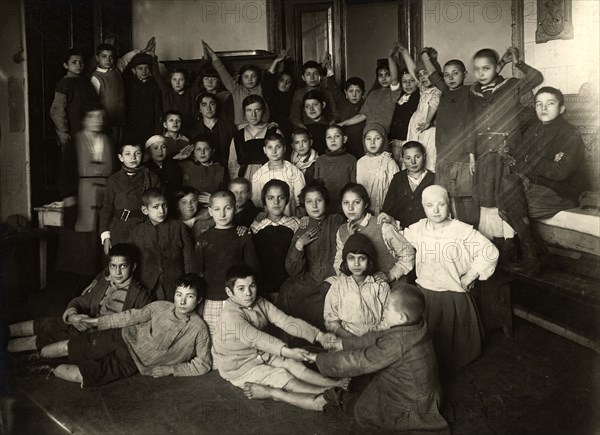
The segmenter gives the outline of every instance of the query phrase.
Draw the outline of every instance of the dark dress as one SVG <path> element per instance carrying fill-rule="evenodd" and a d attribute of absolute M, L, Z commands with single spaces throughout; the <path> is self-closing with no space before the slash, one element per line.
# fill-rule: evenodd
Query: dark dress
<path fill-rule="evenodd" d="M 425 213 L 422 204 L 422 193 L 425 188 L 434 184 L 435 179 L 435 175 L 429 170 L 414 192 L 411 189 L 408 179 L 407 170 L 402 170 L 394 175 L 391 182 L 385 199 L 382 207 L 382 211 L 400 222 L 402 227 L 407 227 L 425 217 Z"/>

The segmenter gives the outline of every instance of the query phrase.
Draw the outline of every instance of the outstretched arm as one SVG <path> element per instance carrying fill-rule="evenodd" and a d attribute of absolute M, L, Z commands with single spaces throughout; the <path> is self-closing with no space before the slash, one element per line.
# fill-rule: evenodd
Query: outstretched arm
<path fill-rule="evenodd" d="M 407 48 L 402 45 L 399 45 L 399 50 L 403 58 L 406 65 L 408 71 L 413 78 L 418 81 L 418 79 L 416 75 L 416 65 L 409 52 Z"/>
<path fill-rule="evenodd" d="M 202 41 L 203 45 L 205 51 L 209 56 L 215 69 L 219 75 L 222 82 L 225 87 L 229 92 L 233 93 L 236 87 L 236 83 L 225 67 L 222 62 L 210 46 L 204 41 Z"/>

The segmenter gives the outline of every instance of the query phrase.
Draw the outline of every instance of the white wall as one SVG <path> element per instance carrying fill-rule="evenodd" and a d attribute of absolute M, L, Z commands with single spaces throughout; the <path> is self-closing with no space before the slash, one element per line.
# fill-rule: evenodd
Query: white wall
<path fill-rule="evenodd" d="M 0 183 L 0 221 L 4 221 L 10 214 L 20 214 L 30 218 L 31 199 L 30 194 L 28 134 L 26 72 L 27 62 L 17 63 L 13 62 L 13 55 L 17 53 L 24 44 L 24 26 L 21 0 L 1 0 L 0 5 Z M 23 58 L 27 58 L 26 52 Z"/>
<path fill-rule="evenodd" d="M 266 0 L 223 0 L 219 1 L 197 0 L 132 0 L 133 16 L 132 30 L 134 48 L 143 48 L 150 37 L 155 36 L 157 40 L 156 52 L 160 60 L 193 59 L 201 58 L 203 54 L 201 40 L 208 42 L 215 51 L 268 49 Z"/>
<path fill-rule="evenodd" d="M 475 1 L 459 0 L 455 1 L 423 0 L 423 38 L 424 46 L 431 46 L 437 49 L 439 53 L 439 62 L 443 66 L 445 62 L 451 59 L 458 59 L 463 61 L 470 73 L 471 77 L 467 76 L 466 83 L 472 83 L 472 57 L 478 49 L 491 48 L 496 50 L 501 56 L 512 43 L 512 23 L 511 0 L 497 0 L 491 1 L 483 0 Z M 501 73 L 505 76 L 512 76 L 511 68 L 507 68 Z"/>
<path fill-rule="evenodd" d="M 555 40 L 544 43 L 536 44 L 535 39 L 535 34 L 537 26 L 537 0 L 525 0 L 524 9 L 525 13 L 524 34 L 524 43 L 526 60 L 542 72 L 544 76 L 544 85 L 556 87 L 562 90 L 566 94 L 577 94 L 582 83 L 591 82 L 598 92 L 599 71 L 600 23 L 600 2 L 593 0 L 572 0 L 572 15 L 574 27 L 574 39 L 568 40 Z"/>

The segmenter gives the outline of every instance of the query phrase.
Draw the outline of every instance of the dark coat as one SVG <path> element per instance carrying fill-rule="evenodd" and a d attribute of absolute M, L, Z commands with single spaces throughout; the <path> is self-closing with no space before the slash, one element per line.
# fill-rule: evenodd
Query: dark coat
<path fill-rule="evenodd" d="M 434 184 L 436 175 L 429 171 L 414 192 L 411 189 L 408 179 L 407 170 L 402 170 L 394 175 L 391 182 L 381 210 L 399 221 L 402 227 L 407 227 L 425 217 L 425 213 L 422 204 L 422 193 L 425 188 Z"/>
<path fill-rule="evenodd" d="M 151 78 L 144 82 L 134 77 L 129 77 L 125 84 L 126 96 L 127 118 L 127 127 L 125 131 L 125 141 L 143 145 L 150 136 L 162 133 L 162 125 L 161 121 L 162 113 L 162 99 L 160 89 L 155 81 Z"/>

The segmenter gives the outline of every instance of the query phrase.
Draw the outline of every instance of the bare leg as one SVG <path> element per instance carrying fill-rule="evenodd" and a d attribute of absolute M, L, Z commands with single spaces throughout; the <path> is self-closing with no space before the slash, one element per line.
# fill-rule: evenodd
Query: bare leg
<path fill-rule="evenodd" d="M 311 384 L 299 379 L 291 379 L 282 389 L 289 392 L 315 395 L 320 394 L 330 388 L 330 387 Z"/>
<path fill-rule="evenodd" d="M 311 394 L 290 392 L 275 388 L 247 382 L 244 386 L 244 394 L 251 399 L 265 399 L 269 398 L 278 401 L 282 401 L 301 408 L 314 411 L 321 411 L 325 405 L 326 402 L 322 394 L 315 395 Z"/>
<path fill-rule="evenodd" d="M 349 378 L 334 379 L 326 377 L 315 371 L 309 369 L 302 364 L 298 363 L 291 366 L 284 367 L 293 374 L 297 379 L 309 384 L 316 386 L 331 388 L 332 387 L 339 387 L 346 389 L 350 381 Z"/>
<path fill-rule="evenodd" d="M 79 383 L 81 384 L 83 381 L 81 373 L 77 365 L 67 364 L 61 364 L 54 369 L 53 373 L 56 377 L 67 381 Z"/>
<path fill-rule="evenodd" d="M 34 320 L 29 320 L 9 325 L 10 337 L 17 337 L 34 336 Z"/>
<path fill-rule="evenodd" d="M 37 336 L 30 336 L 26 337 L 16 338 L 9 341 L 7 347 L 8 352 L 14 353 L 18 352 L 31 351 L 37 349 L 36 342 Z"/>
<path fill-rule="evenodd" d="M 65 340 L 55 343 L 53 343 L 42 348 L 40 352 L 43 358 L 56 358 L 68 356 L 68 344 L 69 340 Z"/>

